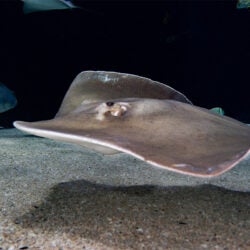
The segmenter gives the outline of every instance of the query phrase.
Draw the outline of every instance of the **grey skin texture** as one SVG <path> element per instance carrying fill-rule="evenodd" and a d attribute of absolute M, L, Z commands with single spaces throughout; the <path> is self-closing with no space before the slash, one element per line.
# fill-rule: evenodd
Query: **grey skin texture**
<path fill-rule="evenodd" d="M 171 99 L 176 100 L 182 102 L 191 103 L 191 101 L 185 96 L 181 93 L 167 85 L 152 80 L 147 78 L 135 75 L 122 73 L 101 71 L 84 71 L 77 75 L 66 94 L 59 110 L 57 116 L 63 115 L 75 109 L 79 105 L 83 102 L 87 103 L 94 101 L 114 99 L 125 98 L 144 98 L 167 99 Z"/>
<path fill-rule="evenodd" d="M 15 107 L 17 103 L 17 100 L 12 91 L 6 87 L 3 83 L 0 83 L 0 113 L 6 112 L 7 111 Z"/>
<path fill-rule="evenodd" d="M 43 137 L 75 143 L 105 153 L 124 152 L 132 155 L 155 166 L 186 174 L 204 177 L 218 175 L 228 170 L 249 154 L 250 144 L 250 130 L 249 126 L 230 118 L 190 104 L 182 94 L 178 94 L 176 99 L 164 98 L 160 99 L 156 96 L 148 98 L 144 96 L 113 99 L 106 99 L 116 94 L 116 88 L 108 88 L 106 94 L 103 90 L 98 94 L 88 88 L 86 94 L 82 88 L 83 96 L 82 101 L 79 101 L 79 97 L 75 98 L 71 86 L 56 117 L 51 120 L 35 122 L 15 122 L 14 126 L 23 131 Z M 124 83 L 122 87 L 129 90 L 117 92 L 121 95 L 131 95 L 138 87 Z M 136 91 L 137 96 L 144 91 Z M 154 89 L 154 84 L 148 82 L 153 85 L 148 88 Z M 181 97 L 184 102 L 177 100 Z M 91 92 L 93 97 L 89 98 Z"/>

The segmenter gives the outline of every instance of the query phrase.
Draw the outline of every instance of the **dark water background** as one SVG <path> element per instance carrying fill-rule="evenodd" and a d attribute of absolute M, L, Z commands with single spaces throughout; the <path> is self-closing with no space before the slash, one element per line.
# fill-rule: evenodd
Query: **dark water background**
<path fill-rule="evenodd" d="M 17 0 L 0 0 L 0 81 L 4 83 L 15 92 L 19 102 L 16 108 L 1 115 L 10 125 L 13 120 L 23 120 L 32 121 L 52 118 L 57 111 L 64 95 L 76 75 L 82 70 L 99 70 L 116 71 L 137 74 L 168 84 L 182 92 L 196 105 L 208 108 L 219 106 L 223 108 L 227 115 L 242 121 L 250 123 L 249 73 L 250 69 L 250 11 L 246 9 L 236 9 L 236 1 L 73 1 L 85 9 L 50 11 L 23 15 L 22 10 L 22 2 Z"/>

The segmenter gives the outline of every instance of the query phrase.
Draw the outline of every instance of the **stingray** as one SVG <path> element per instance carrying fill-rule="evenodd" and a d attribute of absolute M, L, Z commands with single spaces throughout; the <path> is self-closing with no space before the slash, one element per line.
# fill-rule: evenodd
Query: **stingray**
<path fill-rule="evenodd" d="M 124 152 L 160 168 L 166 169 L 185 174 L 204 177 L 218 175 L 230 169 L 249 154 L 250 148 L 250 127 L 236 120 L 194 105 L 181 93 L 166 85 L 146 78 L 134 75 L 111 72 L 96 71 L 87 71 L 81 73 L 76 77 L 65 96 L 57 114 L 53 119 L 44 121 L 32 122 L 15 121 L 14 126 L 19 129 L 35 135 L 78 144 L 106 154 L 118 152 Z"/>
<path fill-rule="evenodd" d="M 23 10 L 24 14 L 26 14 L 41 11 L 58 10 L 69 9 L 78 8 L 70 1 L 72 0 L 22 0 L 23 4 Z"/>
<path fill-rule="evenodd" d="M 7 111 L 13 108 L 17 105 L 17 100 L 13 92 L 9 89 L 2 83 L 0 81 L 0 113 L 2 113 Z"/>

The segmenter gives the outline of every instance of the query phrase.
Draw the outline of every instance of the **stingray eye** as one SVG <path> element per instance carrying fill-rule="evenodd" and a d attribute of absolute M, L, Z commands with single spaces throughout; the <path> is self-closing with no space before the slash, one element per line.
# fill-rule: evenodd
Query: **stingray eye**
<path fill-rule="evenodd" d="M 106 102 L 106 104 L 108 107 L 112 107 L 114 104 L 114 102 Z"/>
<path fill-rule="evenodd" d="M 105 120 L 103 119 L 110 117 L 108 116 L 120 117 L 124 115 L 130 107 L 130 104 L 126 102 L 113 102 L 109 101 L 111 102 L 105 102 L 97 106 L 95 110 L 97 111 L 96 119 L 101 120 Z"/>

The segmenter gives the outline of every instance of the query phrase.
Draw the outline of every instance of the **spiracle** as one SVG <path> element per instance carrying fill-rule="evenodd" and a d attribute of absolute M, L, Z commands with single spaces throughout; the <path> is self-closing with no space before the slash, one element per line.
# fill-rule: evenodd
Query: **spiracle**
<path fill-rule="evenodd" d="M 130 104 L 126 102 L 117 102 L 109 101 L 104 103 L 103 103 L 97 107 L 97 114 L 96 118 L 99 120 L 103 120 L 108 116 L 110 115 L 116 117 L 120 117 L 124 115 L 127 111 L 130 106 Z"/>

